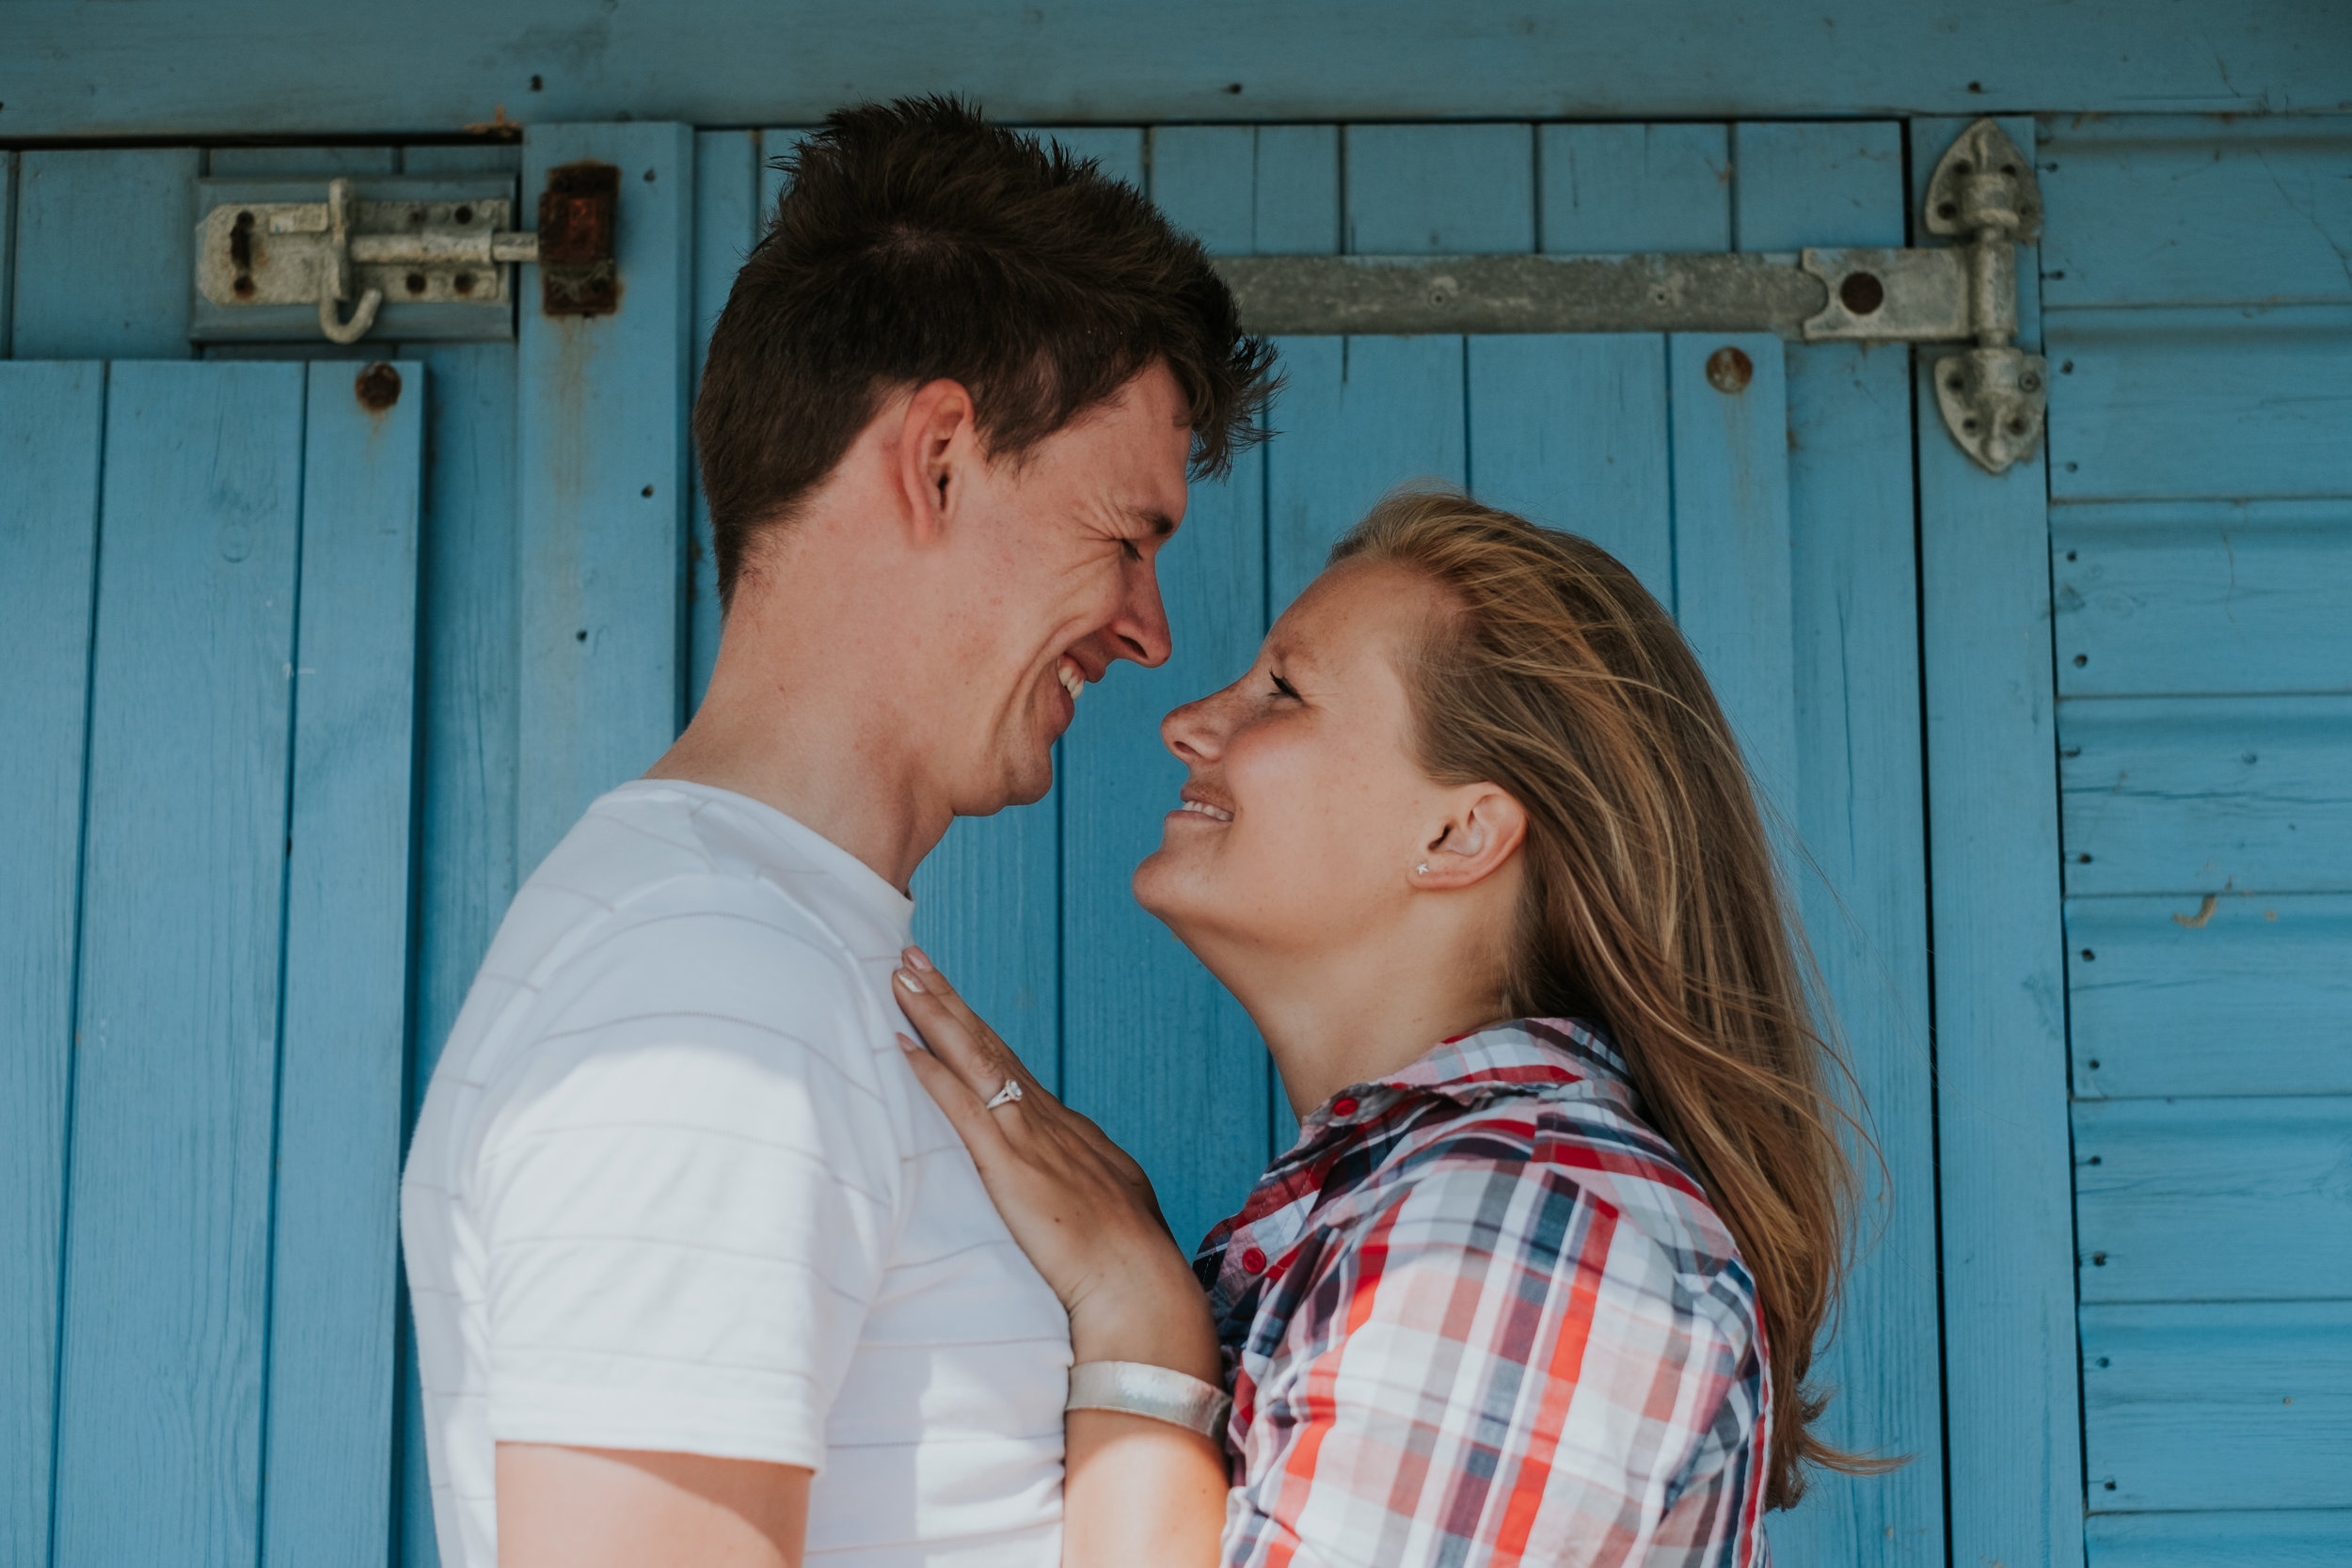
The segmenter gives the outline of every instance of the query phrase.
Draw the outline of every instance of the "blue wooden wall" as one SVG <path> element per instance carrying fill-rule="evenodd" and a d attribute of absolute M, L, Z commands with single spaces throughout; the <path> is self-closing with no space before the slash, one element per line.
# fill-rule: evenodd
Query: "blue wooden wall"
<path fill-rule="evenodd" d="M 2325 1562 L 2352 1552 L 2352 1292 L 2341 1174 L 2352 1153 L 2352 800 L 2341 784 L 2352 682 L 2351 180 L 2342 121 L 2005 120 L 2041 165 L 2051 225 L 2022 301 L 2055 369 L 2051 462 L 1983 476 L 1943 439 L 1904 352 L 1746 341 L 1760 371 L 1736 407 L 1696 373 L 1721 338 L 1293 340 L 1278 440 L 1195 499 L 1165 573 L 1178 657 L 1090 691 L 1046 802 L 959 828 L 919 879 L 924 936 L 1047 1078 L 1139 1149 L 1187 1231 L 1220 1213 L 1290 1128 L 1246 1018 L 1123 894 L 1175 775 L 1152 731 L 1167 705 L 1229 679 L 1337 531 L 1391 481 L 1434 475 L 1603 539 L 1673 603 L 1720 678 L 1774 800 L 1887 1164 L 1841 1336 L 1825 1354 L 1837 1439 L 1916 1456 L 1890 1479 L 1831 1481 L 1772 1531 L 1785 1562 Z M 389 1185 L 400 1128 L 513 888 L 587 798 L 656 755 L 701 689 L 718 628 L 681 424 L 694 362 L 794 132 L 643 123 L 536 127 L 525 144 L 0 151 L 0 639 L 13 668 L 0 798 L 23 830 L 1 847 L 0 1142 L 9 1163 L 0 1220 L 0 1512 L 8 1561 L 223 1560 L 434 1561 L 420 1442 L 396 1416 Z M 1926 170 L 1964 120 L 1807 122 L 1099 125 L 1057 131 L 1229 253 L 1791 248 L 1901 242 Z M 523 311 L 518 341 L 302 350 L 311 367 L 183 361 L 194 178 L 206 173 L 517 171 L 583 155 L 629 169 L 623 316 L 557 325 Z M 409 392 L 374 435 L 351 404 L 351 356 L 400 358 Z M 204 464 L 240 478 L 194 509 L 142 506 Z M 160 1418 L 125 1426 L 118 1388 L 166 1391 Z M 91 1480 L 127 1459 L 155 1481 L 132 1499 Z"/>

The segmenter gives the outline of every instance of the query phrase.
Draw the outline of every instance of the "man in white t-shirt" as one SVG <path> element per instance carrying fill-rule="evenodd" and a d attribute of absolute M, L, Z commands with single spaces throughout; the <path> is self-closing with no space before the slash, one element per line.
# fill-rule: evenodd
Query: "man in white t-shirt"
<path fill-rule="evenodd" d="M 961 1142 L 902 1059 L 889 977 L 910 938 L 909 879 L 953 819 L 1041 798 L 1079 692 L 1120 657 L 1157 665 L 1169 652 L 1152 562 L 1184 513 L 1186 473 L 1217 471 L 1265 400 L 1270 362 L 1200 251 L 1132 190 L 941 100 L 845 110 L 799 148 L 789 186 L 716 327 L 694 418 L 726 622 L 707 696 L 686 734 L 645 777 L 602 797 L 528 880 L 502 925 L 435 1073 L 405 1175 L 402 1221 L 418 1334 L 437 1531 L 445 1568 L 661 1563 L 1051 1566 L 1058 1554 L 1068 1320 L 1001 1224 Z"/>

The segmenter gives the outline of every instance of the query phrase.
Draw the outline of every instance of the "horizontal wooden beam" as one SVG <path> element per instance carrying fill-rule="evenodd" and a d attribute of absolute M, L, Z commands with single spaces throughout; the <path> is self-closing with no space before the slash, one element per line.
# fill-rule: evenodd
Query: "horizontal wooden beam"
<path fill-rule="evenodd" d="M 370 7 L 302 5 L 291 0 L 153 0 L 131 8 L 62 0 L 17 0 L 0 8 L 0 139 L 431 134 L 498 121 L 678 120 L 707 127 L 808 123 L 840 103 L 934 90 L 970 93 L 1005 119 L 1057 123 L 1466 119 L 1707 119 L 2044 111 L 2302 113 L 2349 108 L 2341 62 L 2352 57 L 2352 9 L 2331 0 L 1994 0 L 1950 8 L 1884 4 L 1880 0 L 511 0 L 491 9 L 465 0 Z"/>

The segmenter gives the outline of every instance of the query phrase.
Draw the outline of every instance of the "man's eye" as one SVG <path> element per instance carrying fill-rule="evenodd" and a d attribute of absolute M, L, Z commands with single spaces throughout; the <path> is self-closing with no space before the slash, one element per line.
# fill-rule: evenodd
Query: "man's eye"
<path fill-rule="evenodd" d="M 1272 674 L 1271 679 L 1277 694 L 1295 700 L 1299 695 L 1291 684 L 1279 674 Z"/>
<path fill-rule="evenodd" d="M 1127 560 L 1139 562 L 1143 558 L 1134 540 L 1122 537 L 1119 542 Z"/>

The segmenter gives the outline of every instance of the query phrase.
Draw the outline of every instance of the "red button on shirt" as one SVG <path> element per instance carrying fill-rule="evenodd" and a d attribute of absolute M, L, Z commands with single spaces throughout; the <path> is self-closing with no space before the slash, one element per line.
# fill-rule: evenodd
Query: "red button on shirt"
<path fill-rule="evenodd" d="M 1263 1273 L 1266 1267 L 1267 1259 L 1264 1253 L 1256 1247 L 1250 1247 L 1243 1253 L 1241 1260 L 1245 1271 L 1250 1275 L 1255 1275 Z"/>
<path fill-rule="evenodd" d="M 1353 1097 L 1343 1097 L 1333 1103 L 1332 1109 L 1334 1117 L 1343 1117 L 1352 1116 L 1359 1108 L 1359 1101 Z"/>

